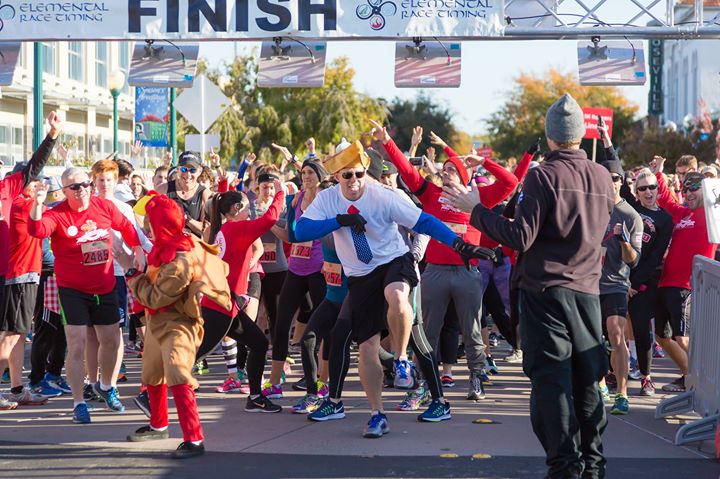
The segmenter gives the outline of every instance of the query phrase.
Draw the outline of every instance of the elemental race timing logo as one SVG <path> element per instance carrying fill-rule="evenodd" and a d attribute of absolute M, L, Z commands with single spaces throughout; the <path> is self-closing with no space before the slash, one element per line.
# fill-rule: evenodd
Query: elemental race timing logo
<path fill-rule="evenodd" d="M 15 17 L 16 13 L 15 8 L 11 5 L 6 4 L 2 6 L 2 1 L 0 1 L 0 31 L 2 31 L 4 27 L 4 22 L 7 20 L 11 20 Z"/>
<path fill-rule="evenodd" d="M 369 20 L 371 28 L 374 30 L 381 30 L 385 27 L 386 21 L 386 17 L 394 16 L 397 12 L 397 7 L 395 3 L 391 1 L 379 0 L 367 0 L 367 4 L 361 4 L 356 9 L 356 15 L 363 20 Z"/>

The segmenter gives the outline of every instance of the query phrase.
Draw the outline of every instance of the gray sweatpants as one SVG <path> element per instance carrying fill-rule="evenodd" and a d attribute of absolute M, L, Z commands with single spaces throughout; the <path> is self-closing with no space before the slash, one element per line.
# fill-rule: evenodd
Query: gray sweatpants
<path fill-rule="evenodd" d="M 450 300 L 454 303 L 461 332 L 463 337 L 468 366 L 471 373 L 478 373 L 482 371 L 485 365 L 485 355 L 481 332 L 481 322 L 482 302 L 484 289 L 482 275 L 474 266 L 469 272 L 464 265 L 440 265 L 428 264 L 421 277 L 422 289 L 422 308 L 426 334 L 431 346 L 436 350 Z"/>

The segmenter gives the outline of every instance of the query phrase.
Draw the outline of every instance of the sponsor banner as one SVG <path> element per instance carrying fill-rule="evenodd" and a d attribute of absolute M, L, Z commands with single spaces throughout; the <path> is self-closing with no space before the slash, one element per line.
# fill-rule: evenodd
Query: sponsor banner
<path fill-rule="evenodd" d="M 156 147 L 169 147 L 168 138 L 169 126 L 168 122 L 169 114 L 169 91 L 167 88 L 145 87 L 136 87 L 135 91 L 136 95 L 135 110 L 135 141 L 140 141 L 143 146 Z"/>
<path fill-rule="evenodd" d="M 612 139 L 613 119 L 613 110 L 608 108 L 583 108 L 583 112 L 586 131 L 584 138 L 591 139 L 600 139 L 600 135 L 598 129 L 598 116 L 601 116 L 603 120 L 608 127 L 608 133 Z"/>
<path fill-rule="evenodd" d="M 497 37 L 503 34 L 504 1 L 498 0 L 209 0 L 107 0 L 103 1 L 63 0 L 0 0 L 0 40 L 143 40 L 147 39 L 194 40 L 271 39 L 278 36 L 291 36 L 301 38 L 360 38 L 465 37 Z"/>

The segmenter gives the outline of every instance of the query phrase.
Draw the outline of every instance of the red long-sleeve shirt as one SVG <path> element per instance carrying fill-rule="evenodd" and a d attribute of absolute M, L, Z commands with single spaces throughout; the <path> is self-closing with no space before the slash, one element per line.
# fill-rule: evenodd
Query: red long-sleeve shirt
<path fill-rule="evenodd" d="M 34 202 L 33 198 L 20 195 L 13 202 L 10 212 L 9 248 L 8 267 L 6 275 L 6 281 L 31 273 L 40 274 L 42 267 L 42 240 L 29 235 L 28 230 L 29 213 Z"/>
<path fill-rule="evenodd" d="M 250 261 L 249 249 L 253 242 L 271 229 L 278 220 L 284 204 L 284 194 L 281 190 L 275 196 L 271 205 L 263 215 L 255 220 L 227 222 L 222 226 L 215 240 L 220 246 L 221 250 L 220 257 L 229 264 L 228 283 L 231 291 L 240 296 L 247 293 Z M 216 303 L 204 298 L 200 305 L 227 315 L 229 313 Z M 233 303 L 232 318 L 236 315 L 238 311 L 234 301 Z"/>
<path fill-rule="evenodd" d="M 141 245 L 134 226 L 111 201 L 92 196 L 87 209 L 81 212 L 75 212 L 71 210 L 66 200 L 44 213 L 41 220 L 30 219 L 28 225 L 28 233 L 37 238 L 51 237 L 51 247 L 55 256 L 55 270 L 58 286 L 69 288 L 88 294 L 108 294 L 115 286 L 111 229 L 120 232 L 125 243 L 132 248 Z"/>
<path fill-rule="evenodd" d="M 693 210 L 677 203 L 673 198 L 666 184 L 662 173 L 656 173 L 658 184 L 658 204 L 672 216 L 674 226 L 668 251 L 659 283 L 659 287 L 675 287 L 691 289 L 690 281 L 692 274 L 692 263 L 694 255 L 699 255 L 714 259 L 718 245 L 709 243 L 708 238 L 705 209 L 701 207 Z"/>
<path fill-rule="evenodd" d="M 390 159 L 397 169 L 401 177 L 410 190 L 414 192 L 422 204 L 425 212 L 440 219 L 467 242 L 477 245 L 480 241 L 480 232 L 470 225 L 470 214 L 459 211 L 450 205 L 441 198 L 442 188 L 425 180 L 391 139 L 385 146 Z M 480 202 L 487 207 L 491 208 L 498 204 L 510 194 L 517 184 L 517 180 L 514 176 L 492 160 L 486 160 L 483 165 L 497 180 L 494 184 L 479 189 Z M 464 264 L 462 258 L 451 248 L 431 238 L 426 253 L 426 261 L 431 264 L 439 264 L 460 265 Z M 450 155 L 457 156 L 448 146 L 445 151 Z"/>

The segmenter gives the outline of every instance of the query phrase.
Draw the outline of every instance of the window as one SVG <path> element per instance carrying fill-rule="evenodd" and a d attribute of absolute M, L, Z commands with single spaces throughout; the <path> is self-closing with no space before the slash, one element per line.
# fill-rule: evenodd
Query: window
<path fill-rule="evenodd" d="M 49 74 L 53 75 L 57 75 L 56 48 L 56 43 L 49 43 L 45 42 L 47 43 L 43 43 L 44 49 L 43 68 L 43 72 Z"/>
<path fill-rule="evenodd" d="M 68 75 L 71 80 L 80 81 L 80 82 L 84 81 L 83 60 L 83 42 L 69 42 L 68 53 L 69 64 L 68 69 Z"/>
<path fill-rule="evenodd" d="M 107 88 L 108 59 L 108 42 L 96 42 L 95 69 L 95 78 L 97 86 Z"/>
<path fill-rule="evenodd" d="M 127 78 L 129 77 L 130 63 L 130 42 L 120 42 L 118 52 L 119 57 L 118 60 L 118 68 L 124 72 Z M 130 90 L 129 82 L 126 81 L 125 85 L 123 87 L 123 93 L 128 94 Z"/>

